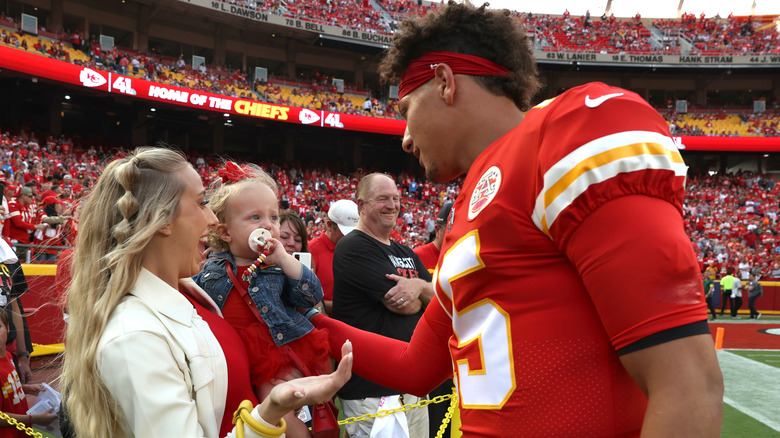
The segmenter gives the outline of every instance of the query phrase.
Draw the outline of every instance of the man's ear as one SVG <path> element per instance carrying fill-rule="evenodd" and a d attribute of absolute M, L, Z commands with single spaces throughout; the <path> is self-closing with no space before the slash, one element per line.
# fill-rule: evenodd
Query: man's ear
<path fill-rule="evenodd" d="M 446 104 L 451 105 L 454 101 L 455 97 L 456 83 L 455 76 L 451 68 L 447 64 L 439 63 L 434 70 L 434 80 L 438 95 Z"/>
<path fill-rule="evenodd" d="M 221 240 L 227 243 L 229 243 L 232 241 L 232 237 L 227 229 L 227 225 L 221 223 L 216 226 L 216 228 L 217 234 Z"/>

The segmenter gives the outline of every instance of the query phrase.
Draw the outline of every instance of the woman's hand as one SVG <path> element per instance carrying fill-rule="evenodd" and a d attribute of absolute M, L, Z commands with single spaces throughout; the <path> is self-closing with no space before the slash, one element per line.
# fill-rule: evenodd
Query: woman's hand
<path fill-rule="evenodd" d="M 263 419 L 271 424 L 278 424 L 280 420 L 286 413 L 297 410 L 304 406 L 329 401 L 338 390 L 350 379 L 353 361 L 352 344 L 347 340 L 342 347 L 342 358 L 338 366 L 338 370 L 333 373 L 325 375 L 306 377 L 283 382 L 276 381 L 271 383 L 279 383 L 272 390 L 268 397 L 258 406 L 258 412 Z"/>

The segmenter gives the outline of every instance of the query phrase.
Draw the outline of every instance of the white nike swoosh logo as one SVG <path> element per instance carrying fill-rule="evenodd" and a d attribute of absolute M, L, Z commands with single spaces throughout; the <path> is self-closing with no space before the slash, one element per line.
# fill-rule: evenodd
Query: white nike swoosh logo
<path fill-rule="evenodd" d="M 587 94 L 585 100 L 585 105 L 590 108 L 595 108 L 599 106 L 607 100 L 616 97 L 621 96 L 625 93 L 614 93 L 610 94 L 604 95 L 592 100 Z"/>

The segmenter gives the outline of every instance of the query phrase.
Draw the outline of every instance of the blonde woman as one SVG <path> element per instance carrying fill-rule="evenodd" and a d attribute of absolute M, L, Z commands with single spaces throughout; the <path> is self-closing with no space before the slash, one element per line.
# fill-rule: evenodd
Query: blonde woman
<path fill-rule="evenodd" d="M 233 412 L 239 407 L 238 397 L 250 389 L 247 356 L 235 331 L 219 317 L 217 306 L 188 278 L 198 272 L 204 254 L 202 239 L 217 222 L 205 199 L 206 194 L 199 176 L 179 153 L 159 148 L 146 148 L 109 164 L 84 204 L 68 297 L 70 315 L 63 378 L 67 408 L 78 437 L 206 437 L 231 436 Z M 241 415 L 245 437 L 282 436 L 286 427 L 281 418 L 290 411 L 329 398 L 350 377 L 352 349 L 348 343 L 342 348 L 347 360 L 331 375 L 289 381 L 276 387 L 263 403 L 252 409 L 251 389 L 248 406 Z"/>

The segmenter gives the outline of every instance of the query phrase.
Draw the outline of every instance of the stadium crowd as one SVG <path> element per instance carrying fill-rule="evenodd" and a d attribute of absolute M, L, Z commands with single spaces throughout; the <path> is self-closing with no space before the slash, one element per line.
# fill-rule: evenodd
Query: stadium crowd
<path fill-rule="evenodd" d="M 653 26 L 663 32 L 676 34 L 693 44 L 690 55 L 739 55 L 762 54 L 780 54 L 780 41 L 775 30 L 775 26 L 762 23 L 754 23 L 750 17 L 736 17 L 729 15 L 727 19 L 723 19 L 719 16 L 707 17 L 703 14 L 697 19 L 694 14 L 684 13 L 679 20 L 663 20 L 653 21 Z"/>
<path fill-rule="evenodd" d="M 394 101 L 373 98 L 358 84 L 347 84 L 340 92 L 333 81 L 333 77 L 318 71 L 307 77 L 291 78 L 271 75 L 267 82 L 253 81 L 239 69 L 203 64 L 193 67 L 181 56 L 176 58 L 115 48 L 104 52 L 94 35 L 87 39 L 80 29 L 70 32 L 61 31 L 50 38 L 27 35 L 0 27 L 0 43 L 44 56 L 176 86 L 207 92 L 314 109 L 387 118 L 398 118 Z M 638 17 L 619 21 L 613 16 L 593 20 L 589 13 L 581 17 L 573 17 L 567 12 L 560 16 L 517 14 L 537 40 L 543 50 L 613 53 L 657 53 L 650 42 L 650 32 Z M 681 20 L 656 20 L 653 25 L 664 32 L 674 31 L 682 37 L 710 44 L 713 34 L 719 39 L 719 52 L 730 53 L 737 43 L 741 53 L 775 53 L 780 49 L 777 34 L 764 26 L 732 16 L 726 20 L 702 17 L 698 20 L 691 14 L 684 14 Z M 732 126 L 707 127 L 719 114 L 695 115 L 691 118 L 671 113 L 666 117 L 676 135 L 773 136 L 777 134 L 776 115 L 740 115 L 740 121 L 731 120 Z M 382 15 L 367 2 L 362 1 L 355 4 L 305 1 L 281 3 L 247 2 L 231 0 L 231 4 L 259 8 L 282 8 L 286 11 L 306 11 L 307 16 L 325 13 L 338 17 L 354 13 L 362 17 L 369 22 Z M 422 6 L 407 0 L 387 0 L 381 3 L 383 8 L 398 14 L 423 14 L 429 6 Z M 665 53 L 679 53 L 678 45 L 672 44 L 660 50 Z M 16 26 L 9 17 L 0 17 L 0 24 Z M 358 12 L 364 9 L 374 11 L 367 15 Z M 696 122 L 703 117 L 707 119 L 703 124 Z M 334 24 L 331 17 L 324 20 Z"/>
<path fill-rule="evenodd" d="M 689 176 L 686 202 L 684 209 L 686 227 L 703 269 L 712 265 L 717 271 L 738 269 L 745 278 L 752 272 L 761 278 L 780 278 L 780 239 L 775 238 L 780 232 L 780 186 L 771 176 L 741 173 L 727 175 L 699 173 Z M 122 151 L 78 144 L 68 137 L 39 136 L 34 133 L 1 131 L 0 142 L 2 181 L 5 185 L 4 237 L 15 227 L 8 218 L 8 208 L 19 208 L 14 202 L 24 186 L 31 187 L 34 201 L 26 206 L 31 225 L 41 224 L 45 216 L 44 207 L 53 203 L 62 205 L 61 216 L 66 218 L 54 228 L 56 235 L 47 237 L 40 232 L 32 243 L 59 246 L 71 246 L 78 228 L 77 208 L 81 197 L 97 179 L 106 163 L 120 155 Z M 272 174 L 278 183 L 281 206 L 298 214 L 306 222 L 309 240 L 319 236 L 324 230 L 323 218 L 332 203 L 340 199 L 353 199 L 358 180 L 364 175 L 378 169 L 358 169 L 351 172 L 340 172 L 324 167 L 304 167 L 294 163 L 265 162 L 260 164 Z M 427 242 L 440 207 L 447 200 L 453 200 L 459 193 L 460 181 L 444 185 L 431 183 L 405 172 L 393 176 L 402 192 L 402 207 L 392 239 L 414 248 Z M 189 157 L 206 184 L 214 180 L 222 163 L 218 157 L 208 157 L 196 154 Z"/>
<path fill-rule="evenodd" d="M 333 26 L 337 26 L 353 30 L 374 33 L 391 34 L 395 26 L 395 21 L 384 18 L 381 12 L 373 7 L 368 0 L 330 0 L 326 1 L 314 0 L 288 0 L 285 7 L 289 12 L 285 16 Z"/>
<path fill-rule="evenodd" d="M 702 271 L 709 268 L 719 274 L 728 272 L 746 281 L 752 272 L 759 279 L 780 279 L 780 241 L 777 237 L 780 227 L 778 220 L 780 186 L 774 178 L 749 172 L 740 172 L 735 174 L 697 174 L 689 176 L 687 184 L 687 195 L 684 209 L 686 229 L 699 260 Z"/>
<path fill-rule="evenodd" d="M 575 17 L 566 10 L 559 16 L 544 15 L 536 16 L 530 13 L 514 12 L 529 27 L 529 35 L 536 35 L 536 43 L 544 50 L 605 53 L 660 54 L 680 54 L 682 44 L 676 38 L 681 38 L 691 45 L 687 55 L 752 55 L 780 53 L 780 40 L 773 27 L 762 21 L 755 21 L 750 17 L 737 17 L 730 15 L 724 19 L 719 16 L 707 17 L 702 13 L 699 17 L 689 12 L 683 13 L 679 19 L 653 20 L 649 28 L 643 23 L 639 14 L 632 18 L 622 19 L 604 14 L 598 19 L 593 19 L 588 11 L 585 16 Z M 434 2 L 424 3 L 413 0 L 382 0 L 377 2 L 380 9 L 374 8 L 368 0 L 267 0 L 220 0 L 224 2 L 255 10 L 373 33 L 392 34 L 398 22 L 409 16 L 422 16 L 439 5 Z M 653 28 L 661 34 L 675 38 L 660 38 L 655 46 L 650 42 Z M 381 12 L 386 12 L 392 19 L 386 19 Z"/>
<path fill-rule="evenodd" d="M 78 227 L 78 208 L 81 198 L 98 178 L 106 164 L 121 155 L 123 151 L 83 146 L 67 137 L 40 136 L 30 132 L 11 133 L 2 129 L 0 147 L 2 176 L 0 183 L 5 185 L 3 236 L 18 243 L 57 246 L 72 246 Z M 319 236 L 324 230 L 323 215 L 328 212 L 330 204 L 340 199 L 353 199 L 357 183 L 361 177 L 378 169 L 359 169 L 345 174 L 325 167 L 302 167 L 295 163 L 264 162 L 259 164 L 273 175 L 279 187 L 279 197 L 282 208 L 297 213 L 307 225 L 309 240 Z M 459 194 L 459 181 L 444 185 L 430 183 L 405 172 L 393 176 L 403 194 L 402 210 L 393 233 L 394 241 L 413 247 L 427 243 L 434 227 L 439 208 L 447 199 L 452 200 Z M 222 163 L 219 158 L 194 155 L 188 157 L 206 184 L 214 180 Z M 53 203 L 60 205 L 62 221 L 50 226 L 42 227 L 45 216 L 44 207 Z M 22 187 L 29 187 L 32 193 L 31 202 L 23 205 L 17 200 L 24 192 Z M 33 250 L 33 258 L 42 262 L 50 262 L 49 256 L 41 256 L 43 251 Z M 27 233 L 32 233 L 34 238 L 25 242 L 23 237 Z"/>
<path fill-rule="evenodd" d="M 589 14 L 581 17 L 538 15 L 527 14 L 521 16 L 528 28 L 534 29 L 537 41 L 541 44 L 542 50 L 559 51 L 613 53 L 653 53 L 654 49 L 649 40 L 650 32 L 639 22 L 635 20 L 617 20 L 614 16 L 597 20 L 592 20 Z"/>
<path fill-rule="evenodd" d="M 211 68 L 201 65 L 194 69 L 181 57 L 177 59 L 155 55 L 146 55 L 124 50 L 101 51 L 100 46 L 93 37 L 86 42 L 80 32 L 74 32 L 69 37 L 69 41 L 50 41 L 44 38 L 24 37 L 0 28 L 0 43 L 30 51 L 61 60 L 80 63 L 94 68 L 107 70 L 190 89 L 301 107 L 387 118 L 398 118 L 394 100 L 381 101 L 371 97 L 356 84 L 345 84 L 345 92 L 339 92 L 333 82 L 333 77 L 316 70 L 309 77 L 293 78 L 270 75 L 267 82 L 249 81 L 247 75 L 238 70 L 229 70 L 224 67 Z M 778 116 L 771 107 L 768 112 L 762 113 L 743 112 L 729 117 L 723 111 L 701 112 L 683 115 L 670 110 L 665 115 L 673 133 L 677 135 L 762 136 L 776 136 L 778 132 Z M 549 17 L 527 17 L 536 24 L 534 28 L 543 33 Z M 605 34 L 626 35 L 616 30 L 626 24 L 621 24 Z"/>
<path fill-rule="evenodd" d="M 409 16 L 423 16 L 433 9 L 437 7 L 436 3 L 423 4 L 415 0 L 377 0 L 378 4 L 393 17 L 393 20 L 400 21 Z M 390 25 L 395 28 L 395 22 Z"/>
<path fill-rule="evenodd" d="M 775 137 L 780 135 L 779 125 L 780 120 L 775 110 L 761 113 L 744 111 L 728 113 L 724 110 L 709 112 L 694 112 L 686 114 L 681 114 L 673 110 L 669 110 L 664 115 L 670 128 L 670 132 L 674 135 L 685 136 L 707 136 L 740 137 L 758 136 L 763 137 Z"/>
<path fill-rule="evenodd" d="M 339 94 L 330 76 L 317 71 L 303 81 L 271 76 L 268 82 L 252 82 L 239 70 L 201 66 L 193 70 L 184 59 L 137 53 L 116 49 L 102 51 L 94 36 L 88 39 L 79 30 L 51 39 L 21 34 L 1 28 L 0 43 L 54 58 L 133 75 L 182 87 L 291 105 L 383 117 L 397 117 L 394 102 L 384 102 L 361 95 Z M 740 175 L 732 177 L 700 177 L 692 179 L 688 214 L 695 219 L 690 238 L 700 247 L 704 265 L 724 251 L 733 261 L 744 257 L 761 269 L 760 275 L 766 277 L 776 269 L 775 248 L 764 245 L 763 252 L 751 245 L 747 229 L 758 230 L 759 243 L 770 242 L 763 237 L 776 234 L 777 203 L 774 180 L 760 177 Z M 115 153 L 80 147 L 64 137 L 57 139 L 49 137 L 40 145 L 35 134 L 21 132 L 13 135 L 5 132 L 0 143 L 7 201 L 11 201 L 25 183 L 34 188 L 33 202 L 28 207 L 39 225 L 42 219 L 38 211 L 46 206 L 46 198 L 54 197 L 68 219 L 59 224 L 57 243 L 70 246 L 78 222 L 72 217 L 80 195 L 94 181 L 107 161 L 115 157 Z M 594 20 L 588 15 L 577 18 L 565 13 L 559 17 L 518 14 L 534 34 L 555 50 L 652 50 L 647 41 L 649 33 L 638 16 L 624 21 L 605 16 Z M 278 180 L 281 203 L 305 217 L 311 239 L 322 232 L 321 216 L 335 200 L 352 197 L 356 183 L 363 174 L 360 170 L 345 176 L 327 168 L 305 169 L 286 163 L 263 163 Z M 733 17 L 727 19 L 699 17 L 686 13 L 681 20 L 656 21 L 652 24 L 663 31 L 676 30 L 688 39 L 709 42 L 717 34 L 719 50 L 731 51 L 736 41 L 740 41 L 739 51 L 750 52 L 746 41 L 763 50 L 777 50 L 777 35 L 769 38 L 764 30 L 755 31 L 757 24 Z M 722 111 L 679 114 L 672 110 L 664 114 L 674 135 L 778 136 L 778 118 L 775 112 L 728 114 Z M 437 186 L 401 173 L 395 179 L 406 192 L 407 202 L 393 237 L 400 242 L 413 246 L 426 242 L 439 206 L 447 198 L 455 198 L 458 185 Z M 233 5 L 261 8 L 267 7 L 315 14 L 350 9 L 352 4 L 301 0 L 283 3 L 230 0 Z M 395 14 L 423 14 L 426 8 L 404 0 L 383 0 L 380 5 Z M 206 182 L 214 177 L 219 161 L 191 157 Z M 361 0 L 352 10 L 357 11 L 373 6 Z M 55 244 L 45 234 L 34 242 Z M 742 198 L 741 205 L 718 205 L 722 202 L 733 203 Z M 14 23 L 7 17 L 0 17 L 2 24 Z M 736 213 L 735 217 L 724 214 L 723 210 Z M 747 202 L 754 203 L 747 212 Z M 731 38 L 727 45 L 722 38 Z M 728 267 L 719 261 L 718 267 Z"/>

